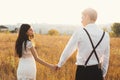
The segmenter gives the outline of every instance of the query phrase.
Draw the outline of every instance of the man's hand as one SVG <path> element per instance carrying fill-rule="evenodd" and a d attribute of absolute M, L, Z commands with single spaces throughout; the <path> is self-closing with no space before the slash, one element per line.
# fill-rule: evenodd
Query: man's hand
<path fill-rule="evenodd" d="M 59 68 L 56 64 L 56 71 L 59 70 L 60 70 L 60 66 Z"/>

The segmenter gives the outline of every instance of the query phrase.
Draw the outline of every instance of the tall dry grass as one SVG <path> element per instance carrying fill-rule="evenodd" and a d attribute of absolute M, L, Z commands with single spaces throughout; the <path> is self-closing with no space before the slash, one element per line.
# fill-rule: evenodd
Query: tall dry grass
<path fill-rule="evenodd" d="M 9 34 L 11 33 L 6 34 L 0 33 L 0 80 L 16 80 L 16 71 L 18 64 L 18 60 L 19 60 L 14 54 L 14 48 L 15 42 L 17 35 L 18 34 Z M 57 64 L 57 63 L 62 52 L 64 48 L 70 37 L 71 36 L 57 36 L 39 35 L 35 35 L 36 48 L 38 53 L 39 57 L 52 64 Z M 63 67 L 59 71 L 55 72 L 44 66 L 38 63 L 37 64 L 37 80 L 74 80 L 76 68 L 75 63 L 75 57 L 76 53 L 74 53 L 70 59 L 69 57 L 69 59 Z M 120 80 L 120 47 L 119 42 L 120 44 L 120 38 L 111 38 L 111 44 L 110 42 L 111 47 L 110 64 L 107 76 L 106 75 L 106 80 Z"/>

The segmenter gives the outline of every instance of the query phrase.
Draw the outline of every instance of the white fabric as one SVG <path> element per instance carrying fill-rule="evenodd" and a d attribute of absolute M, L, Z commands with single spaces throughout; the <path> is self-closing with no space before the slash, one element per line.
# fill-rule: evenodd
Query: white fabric
<path fill-rule="evenodd" d="M 30 50 L 30 49 L 32 46 L 32 42 L 31 41 L 27 41 L 26 46 L 26 51 L 24 47 L 24 42 L 22 48 L 23 51 L 22 52 L 23 54 L 19 61 L 19 63 L 17 71 L 17 80 L 36 80 L 36 64 L 33 56 Z"/>
<path fill-rule="evenodd" d="M 81 26 L 72 36 L 65 48 L 62 54 L 58 63 L 58 67 L 61 67 L 65 62 L 73 53 L 77 48 L 78 50 L 78 52 L 76 57 L 77 61 L 76 59 L 76 65 L 84 65 L 85 63 L 85 62 L 93 49 L 87 34 L 86 33 Z M 102 41 L 98 47 L 97 46 L 96 51 L 101 63 L 102 63 L 103 76 L 105 76 L 107 72 L 109 61 L 110 45 L 109 37 L 108 33 L 105 33 L 105 35 Z M 96 46 L 100 39 L 103 33 L 103 30 L 100 29 L 96 26 L 98 25 L 93 24 L 89 24 L 84 28 L 86 28 L 90 35 L 92 39 L 94 46 Z M 94 54 L 93 54 L 88 62 L 87 66 L 88 65 L 93 65 L 98 64 L 97 60 Z"/>

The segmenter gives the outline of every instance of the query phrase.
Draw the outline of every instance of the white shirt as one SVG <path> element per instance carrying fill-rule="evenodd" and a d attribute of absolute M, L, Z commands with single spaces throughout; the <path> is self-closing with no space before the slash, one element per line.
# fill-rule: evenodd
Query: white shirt
<path fill-rule="evenodd" d="M 86 33 L 81 26 L 72 36 L 69 41 L 64 50 L 62 53 L 62 54 L 58 63 L 58 67 L 61 67 L 66 61 L 73 53 L 77 48 L 78 50 L 76 57 L 76 65 L 84 65 L 88 57 L 93 49 L 87 34 Z M 99 45 L 96 49 L 96 51 L 100 61 L 100 63 L 102 63 L 103 76 L 105 77 L 106 74 L 108 69 L 109 62 L 110 46 L 110 41 L 108 33 L 105 33 L 104 37 L 100 44 Z M 88 32 L 89 33 L 91 38 L 94 45 L 95 47 L 101 38 L 103 34 L 103 30 L 100 29 L 96 26 L 98 25 L 92 24 L 88 24 L 85 28 Z M 95 54 L 93 54 L 87 64 L 88 65 L 93 65 L 98 64 L 98 62 L 95 56 Z"/>

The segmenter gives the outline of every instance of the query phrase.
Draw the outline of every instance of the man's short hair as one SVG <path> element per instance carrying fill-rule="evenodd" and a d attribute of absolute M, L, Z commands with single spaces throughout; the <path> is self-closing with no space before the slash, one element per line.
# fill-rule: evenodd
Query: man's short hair
<path fill-rule="evenodd" d="M 91 8 L 88 8 L 83 11 L 83 15 L 88 15 L 89 16 L 91 20 L 95 22 L 97 19 L 97 14 L 96 10 L 95 10 Z"/>

